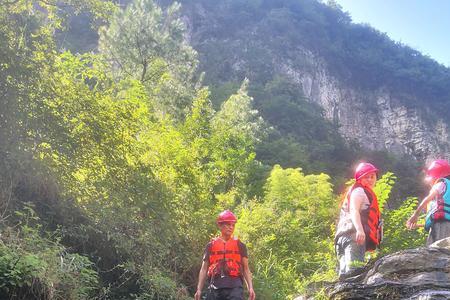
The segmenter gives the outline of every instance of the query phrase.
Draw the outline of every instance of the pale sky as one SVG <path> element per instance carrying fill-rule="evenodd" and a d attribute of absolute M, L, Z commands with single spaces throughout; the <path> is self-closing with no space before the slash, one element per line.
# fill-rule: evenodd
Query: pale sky
<path fill-rule="evenodd" d="M 374 28 L 385 33 L 392 39 L 407 45 L 434 59 L 445 66 L 450 67 L 450 0 L 336 0 L 343 10 L 349 13 L 354 23 L 365 23 L 369 24 Z"/>

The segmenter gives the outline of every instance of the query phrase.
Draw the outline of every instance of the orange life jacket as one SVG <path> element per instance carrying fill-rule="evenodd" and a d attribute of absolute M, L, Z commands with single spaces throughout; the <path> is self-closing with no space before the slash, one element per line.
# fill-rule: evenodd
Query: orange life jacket
<path fill-rule="evenodd" d="M 369 200 L 370 204 L 368 208 L 360 212 L 361 219 L 361 223 L 363 227 L 366 237 L 366 250 L 370 251 L 375 250 L 380 243 L 382 238 L 382 224 L 381 220 L 379 207 L 376 195 L 370 188 L 365 187 L 358 183 L 355 183 L 352 188 L 352 189 L 348 194 L 348 201 L 350 201 L 350 197 L 351 193 L 355 188 L 362 187 Z"/>
<path fill-rule="evenodd" d="M 209 261 L 208 276 L 213 277 L 219 275 L 223 276 L 238 277 L 241 275 L 241 256 L 239 246 L 239 240 L 236 238 L 232 238 L 225 242 L 220 238 L 216 238 L 212 240 L 210 250 Z"/>

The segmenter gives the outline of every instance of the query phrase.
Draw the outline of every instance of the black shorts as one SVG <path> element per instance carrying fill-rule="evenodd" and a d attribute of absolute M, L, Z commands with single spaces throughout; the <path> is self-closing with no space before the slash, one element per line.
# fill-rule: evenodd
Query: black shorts
<path fill-rule="evenodd" d="M 241 287 L 236 287 L 234 288 L 224 288 L 214 289 L 212 288 L 208 289 L 208 293 L 206 299 L 207 300 L 243 300 L 243 288 Z"/>

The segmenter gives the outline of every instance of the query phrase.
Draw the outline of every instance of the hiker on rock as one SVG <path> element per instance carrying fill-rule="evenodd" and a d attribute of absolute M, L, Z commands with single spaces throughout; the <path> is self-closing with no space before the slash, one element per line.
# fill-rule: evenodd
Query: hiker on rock
<path fill-rule="evenodd" d="M 209 285 L 208 290 L 207 300 L 243 300 L 243 280 L 245 280 L 249 294 L 249 300 L 255 300 L 255 293 L 253 289 L 252 277 L 249 269 L 247 249 L 245 245 L 238 239 L 233 237 L 234 227 L 237 220 L 236 216 L 229 210 L 225 210 L 217 217 L 217 224 L 221 232 L 220 236 L 214 239 L 207 245 L 204 253 L 202 266 L 199 275 L 199 279 L 195 296 L 195 300 L 200 300 L 202 291 L 206 278 L 208 278 Z"/>
<path fill-rule="evenodd" d="M 420 213 L 429 207 L 426 217 L 425 226 L 425 230 L 429 232 L 426 244 L 428 246 L 437 241 L 444 238 L 450 237 L 450 165 L 447 160 L 439 159 L 431 163 L 426 172 L 426 176 L 425 180 L 431 185 L 428 195 L 424 198 L 406 224 L 409 229 L 414 229 L 418 227 L 417 223 Z"/>
<path fill-rule="evenodd" d="M 358 165 L 354 173 L 355 182 L 348 190 L 341 205 L 339 221 L 337 227 L 335 239 L 335 248 L 339 264 L 339 278 L 344 279 L 358 274 L 362 268 L 358 268 L 364 263 L 365 252 L 375 250 L 381 241 L 382 230 L 380 212 L 376 195 L 373 191 L 377 178 L 378 169 L 374 165 L 364 162 Z"/>

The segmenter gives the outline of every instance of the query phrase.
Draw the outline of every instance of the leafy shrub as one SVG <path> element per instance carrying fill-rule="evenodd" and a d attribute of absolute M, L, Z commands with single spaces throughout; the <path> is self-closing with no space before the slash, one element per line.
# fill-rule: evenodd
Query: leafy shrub
<path fill-rule="evenodd" d="M 332 242 L 333 238 L 332 227 L 333 219 L 336 214 L 336 203 L 328 176 L 324 174 L 316 175 L 304 175 L 300 169 L 284 169 L 277 165 L 273 169 L 265 185 L 265 197 L 259 201 L 253 201 L 249 203 L 242 209 L 237 227 L 237 231 L 249 248 L 250 258 L 254 272 L 256 292 L 264 295 L 264 299 L 287 299 L 303 288 L 305 279 L 320 273 L 328 274 L 334 259 Z"/>
<path fill-rule="evenodd" d="M 93 268 L 93 263 L 86 257 L 76 254 L 68 253 L 66 248 L 61 245 L 57 236 L 51 236 L 42 230 L 39 219 L 35 214 L 31 206 L 26 206 L 23 211 L 17 212 L 19 223 L 14 226 L 1 225 L 2 235 L 0 241 L 0 298 L 10 297 L 17 299 L 92 299 L 98 287 L 98 274 Z"/>
<path fill-rule="evenodd" d="M 172 279 L 173 276 L 169 276 L 165 274 L 159 270 L 155 269 L 151 269 L 143 276 L 141 276 L 140 280 L 142 292 L 137 297 L 136 295 L 136 300 L 186 300 L 191 299 L 188 295 L 187 289 L 179 286 L 179 284 Z"/>
<path fill-rule="evenodd" d="M 406 221 L 412 214 L 417 206 L 418 202 L 418 198 L 408 198 L 398 209 L 385 211 L 384 220 L 384 239 L 381 250 L 382 253 L 390 253 L 404 249 L 420 247 L 425 245 L 425 236 L 423 228 L 419 228 L 418 230 L 408 230 L 406 227 Z"/>

